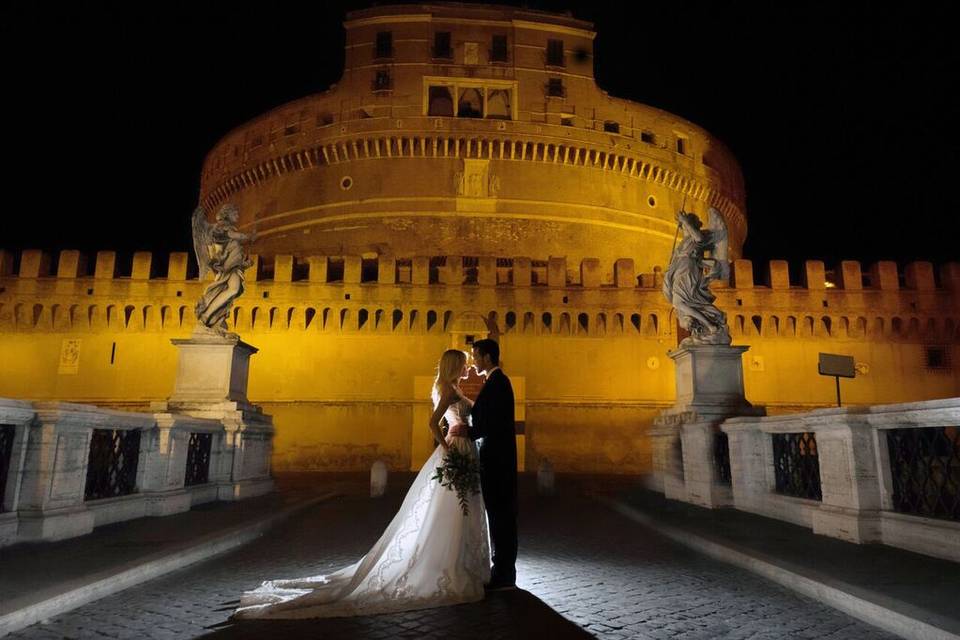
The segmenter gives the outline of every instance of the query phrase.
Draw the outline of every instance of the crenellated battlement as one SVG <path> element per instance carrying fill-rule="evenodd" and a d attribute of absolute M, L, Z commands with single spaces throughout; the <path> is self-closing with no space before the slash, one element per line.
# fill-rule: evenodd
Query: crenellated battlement
<path fill-rule="evenodd" d="M 479 313 L 502 334 L 663 337 L 675 334 L 672 311 L 660 291 L 663 273 L 636 274 L 632 259 L 621 259 L 608 266 L 591 257 L 571 266 L 565 258 L 422 256 L 403 258 L 380 256 L 312 256 L 303 261 L 284 254 L 267 261 L 252 255 L 254 266 L 248 270 L 245 293 L 234 306 L 229 324 L 235 331 L 315 331 L 399 333 L 449 333 L 453 320 L 464 312 Z M 894 262 L 879 262 L 863 270 L 859 262 L 845 260 L 832 270 L 819 261 L 806 261 L 798 271 L 784 261 L 774 260 L 756 275 L 750 260 L 736 260 L 729 285 L 715 286 L 719 306 L 727 312 L 734 339 L 755 337 L 864 339 L 955 342 L 960 328 L 960 264 L 948 263 L 936 271 L 930 262 L 912 262 L 900 271 Z M 192 258 L 185 252 L 170 253 L 164 261 L 145 251 L 122 257 L 109 250 L 88 257 L 76 251 L 62 251 L 56 257 L 37 250 L 25 250 L 19 256 L 0 250 L 0 326 L 17 331 L 180 331 L 194 327 L 193 304 L 206 284 L 188 272 Z"/>
<path fill-rule="evenodd" d="M 623 258 L 605 266 L 596 258 L 584 258 L 579 264 L 570 264 L 564 256 L 539 259 L 526 257 L 415 256 L 409 257 L 371 256 L 310 256 L 304 259 L 282 254 L 266 260 L 252 254 L 253 267 L 246 272 L 246 281 L 263 283 L 362 284 L 462 285 L 531 287 L 632 288 L 651 289 L 660 287 L 661 273 L 636 274 L 633 259 Z M 910 291 L 923 292 L 960 291 L 960 263 L 952 262 L 935 267 L 931 262 L 921 261 L 910 262 L 901 270 L 894 261 L 881 261 L 865 267 L 858 261 L 843 261 L 829 270 L 823 261 L 807 260 L 801 265 L 791 265 L 785 260 L 771 260 L 759 272 L 751 260 L 741 259 L 733 261 L 729 288 L 736 291 L 752 290 L 825 292 Z M 25 250 L 18 253 L 0 249 L 0 278 L 7 280 L 91 280 L 186 282 L 198 280 L 188 252 L 176 252 L 154 256 L 150 251 L 118 256 L 115 251 L 100 251 L 93 257 L 70 249 L 55 255 L 39 250 Z"/>

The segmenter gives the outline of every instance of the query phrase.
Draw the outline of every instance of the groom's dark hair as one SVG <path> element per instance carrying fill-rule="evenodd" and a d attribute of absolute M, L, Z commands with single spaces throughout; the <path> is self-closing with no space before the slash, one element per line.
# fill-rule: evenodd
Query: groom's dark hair
<path fill-rule="evenodd" d="M 492 339 L 481 339 L 473 343 L 472 347 L 478 351 L 482 355 L 488 355 L 490 358 L 493 365 L 498 366 L 499 362 L 500 349 L 498 343 Z"/>

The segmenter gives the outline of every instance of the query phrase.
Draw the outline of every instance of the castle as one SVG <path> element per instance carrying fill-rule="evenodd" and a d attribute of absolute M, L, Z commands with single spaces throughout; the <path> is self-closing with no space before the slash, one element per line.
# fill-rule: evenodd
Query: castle
<path fill-rule="evenodd" d="M 246 292 L 231 312 L 231 329 L 261 350 L 251 361 L 249 397 L 275 418 L 275 469 L 364 470 L 378 458 L 394 469 L 418 468 L 433 446 L 426 428 L 433 366 L 442 350 L 488 334 L 501 341 L 504 364 L 517 392 L 521 466 L 533 470 L 547 458 L 558 472 L 643 473 L 650 469 L 649 427 L 655 415 L 674 401 L 674 366 L 666 353 L 678 343 L 676 321 L 659 288 L 676 234 L 675 212 L 719 209 L 730 231 L 731 281 L 715 289 L 718 306 L 727 312 L 734 343 L 751 346 L 744 359 L 746 397 L 775 414 L 835 404 L 834 379 L 817 376 L 818 352 L 854 355 L 859 376 L 841 383 L 844 403 L 871 404 L 957 396 L 960 265 L 841 263 L 828 270 L 823 263 L 753 265 L 740 257 L 747 226 L 743 178 L 734 156 L 704 129 L 661 110 L 608 96 L 593 82 L 592 25 L 566 16 L 506 7 L 447 4 L 378 7 L 348 14 L 344 77 L 331 90 L 286 104 L 228 133 L 209 153 L 203 168 L 201 202 L 210 212 L 228 201 L 240 207 L 242 231 L 258 231 Z M 140 252 L 126 266 L 110 251 L 89 259 L 71 250 L 52 256 L 29 250 L 0 253 L 0 396 L 83 402 L 138 410 L 171 394 L 177 355 L 169 340 L 188 336 L 194 325 L 193 306 L 204 284 L 188 274 L 189 254 L 173 252 L 167 260 Z"/>

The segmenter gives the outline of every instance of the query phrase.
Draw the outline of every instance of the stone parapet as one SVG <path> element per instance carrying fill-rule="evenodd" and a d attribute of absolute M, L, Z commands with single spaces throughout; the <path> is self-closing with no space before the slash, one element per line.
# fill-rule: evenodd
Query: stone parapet
<path fill-rule="evenodd" d="M 247 272 L 247 293 L 237 301 L 228 324 L 238 329 L 302 330 L 313 327 L 341 331 L 379 329 L 382 320 L 398 311 L 405 317 L 443 311 L 437 305 L 459 312 L 480 301 L 500 315 L 534 313 L 540 321 L 524 324 L 517 330 L 553 334 L 568 326 L 572 333 L 598 336 L 632 329 L 642 335 L 672 335 L 669 306 L 660 293 L 660 272 L 636 275 L 632 258 L 605 264 L 591 257 L 570 265 L 562 256 L 536 261 L 526 257 L 335 256 L 315 255 L 302 259 L 282 254 L 265 260 L 253 255 L 254 266 Z M 805 263 L 802 282 L 791 283 L 789 264 L 772 260 L 768 270 L 770 286 L 755 281 L 751 261 L 736 260 L 731 285 L 713 287 L 735 339 L 765 338 L 872 339 L 954 344 L 960 331 L 959 264 L 949 263 L 940 269 L 941 282 L 934 281 L 931 263 L 910 263 L 900 275 L 893 263 L 878 263 L 865 272 L 855 261 L 844 261 L 833 271 L 817 260 Z M 0 330 L 178 330 L 193 327 L 193 305 L 206 283 L 186 276 L 186 253 L 170 253 L 164 278 L 160 260 L 140 251 L 129 273 L 116 273 L 117 254 L 102 250 L 92 261 L 75 251 L 60 252 L 54 276 L 52 256 L 33 250 L 20 254 L 18 275 L 0 276 Z M 589 322 L 543 322 L 548 315 L 562 318 L 565 313 L 572 318 L 586 314 Z M 417 331 L 418 323 L 391 322 L 390 330 Z M 431 290 L 443 286 L 443 304 Z M 6 263 L 13 264 L 15 255 L 4 251 Z M 86 264 L 96 265 L 93 275 L 84 271 Z"/>
<path fill-rule="evenodd" d="M 947 512 L 936 515 L 925 511 L 932 505 L 953 505 L 956 487 L 940 475 L 930 475 L 934 467 L 950 469 L 960 463 L 960 437 L 953 426 L 960 422 L 960 398 L 868 407 L 822 409 L 784 416 L 728 418 L 720 427 L 728 436 L 734 507 L 813 528 L 813 532 L 859 543 L 879 542 L 954 561 L 960 561 L 960 514 Z M 800 462 L 776 458 L 772 439 L 777 436 L 802 437 L 804 443 L 799 450 L 815 490 L 805 496 L 778 489 Z M 920 501 L 911 498 L 915 483 L 925 492 Z M 939 444 L 917 445 L 920 441 Z"/>
<path fill-rule="evenodd" d="M 0 398 L 0 425 L 15 429 L 8 474 L 0 484 L 0 546 L 23 541 L 57 540 L 89 533 L 94 527 L 138 517 L 171 515 L 211 500 L 245 498 L 271 489 L 270 458 L 273 431 L 269 416 L 234 404 L 204 408 L 208 416 L 166 411 L 166 405 L 156 413 L 127 412 L 68 402 L 29 402 Z M 91 491 L 91 478 L 104 477 L 107 495 Z M 121 474 L 129 485 L 112 485 Z M 93 446 L 93 442 L 107 439 L 109 447 Z M 114 459 L 109 454 L 123 449 L 123 455 Z M 136 437 L 128 441 L 125 435 L 137 431 Z"/>

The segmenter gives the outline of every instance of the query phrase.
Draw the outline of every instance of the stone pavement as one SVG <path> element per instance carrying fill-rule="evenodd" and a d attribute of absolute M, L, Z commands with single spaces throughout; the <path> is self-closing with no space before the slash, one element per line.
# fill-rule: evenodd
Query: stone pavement
<path fill-rule="evenodd" d="M 891 630 L 917 637 L 960 637 L 960 564 L 880 544 L 855 544 L 813 533 L 809 528 L 732 509 L 708 509 L 677 501 L 664 499 L 663 495 L 635 486 L 617 493 L 612 504 L 626 513 L 622 506 L 638 510 L 637 519 L 685 544 L 732 563 L 745 562 L 761 575 L 768 575 L 802 593 L 808 580 L 820 597 L 840 608 Z"/>
<path fill-rule="evenodd" d="M 387 497 L 375 500 L 366 497 L 366 485 L 358 482 L 352 492 L 303 511 L 244 548 L 144 584 L 11 635 L 16 638 L 267 638 L 530 638 L 683 638 L 687 639 L 848 638 L 868 640 L 895 637 L 784 588 L 681 547 L 580 494 L 574 482 L 559 485 L 561 496 L 537 499 L 528 478 L 522 484 L 518 591 L 493 594 L 481 603 L 448 608 L 360 618 L 295 621 L 227 621 L 241 591 L 255 586 L 263 579 L 321 574 L 355 561 L 375 541 L 399 505 L 405 484 L 394 474 Z"/>

